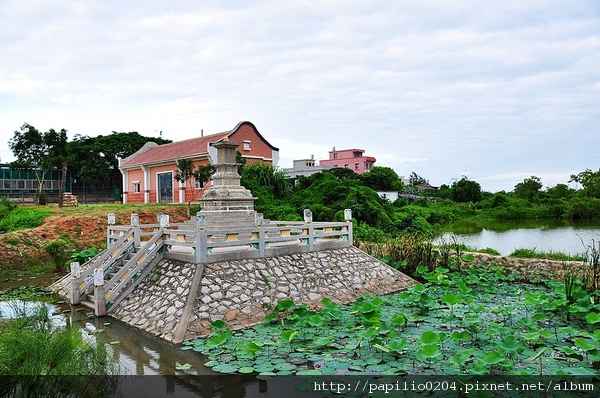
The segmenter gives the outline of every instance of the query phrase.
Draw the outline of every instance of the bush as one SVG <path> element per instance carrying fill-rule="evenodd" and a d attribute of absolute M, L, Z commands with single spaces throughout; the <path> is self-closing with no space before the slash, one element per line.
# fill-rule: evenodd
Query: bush
<path fill-rule="evenodd" d="M 85 263 L 96 256 L 102 252 L 102 250 L 100 250 L 93 248 L 87 248 L 89 249 L 82 250 L 79 252 L 71 254 L 71 258 L 70 262 L 80 262 L 78 263 L 83 264 Z"/>
<path fill-rule="evenodd" d="M 47 204 L 48 202 L 48 198 L 46 193 L 42 191 L 37 195 L 38 200 L 38 204 L 43 206 Z"/>
<path fill-rule="evenodd" d="M 50 256 L 55 266 L 55 270 L 58 272 L 63 270 L 67 261 L 68 257 L 68 244 L 63 241 L 58 240 L 49 242 L 44 245 L 44 249 Z"/>
<path fill-rule="evenodd" d="M 567 215 L 569 219 L 590 219 L 597 218 L 600 213 L 600 199 L 592 198 L 578 197 L 570 202 L 567 208 Z"/>

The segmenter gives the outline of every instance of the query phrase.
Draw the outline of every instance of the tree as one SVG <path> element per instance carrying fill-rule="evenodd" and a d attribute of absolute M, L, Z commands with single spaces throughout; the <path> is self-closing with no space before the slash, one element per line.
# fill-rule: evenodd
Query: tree
<path fill-rule="evenodd" d="M 543 186 L 539 177 L 535 176 L 531 176 L 530 178 L 526 178 L 523 182 L 516 184 L 513 191 L 516 197 L 530 201 L 532 201 L 539 193 Z"/>
<path fill-rule="evenodd" d="M 413 171 L 409 177 L 409 179 L 410 185 L 414 186 L 415 185 L 429 185 L 429 181 L 417 174 Z"/>
<path fill-rule="evenodd" d="M 472 202 L 474 203 L 480 201 L 482 198 L 481 186 L 477 182 L 470 180 L 464 175 L 460 180 L 453 182 L 451 189 L 452 193 L 451 195 L 451 199 L 456 202 Z"/>
<path fill-rule="evenodd" d="M 589 168 L 584 171 L 576 175 L 571 175 L 569 182 L 574 182 L 578 183 L 582 185 L 585 196 L 589 197 L 600 198 L 600 169 L 596 172 L 592 172 Z"/>
<path fill-rule="evenodd" d="M 376 191 L 388 191 L 393 190 L 400 191 L 402 188 L 402 184 L 398 176 L 394 170 L 388 167 L 374 166 L 369 172 L 361 174 L 361 180 L 364 186 L 368 187 Z"/>
<path fill-rule="evenodd" d="M 75 135 L 74 139 L 67 145 L 70 163 L 77 176 L 84 184 L 88 184 L 96 179 L 101 179 L 105 181 L 121 181 L 121 176 L 118 166 L 118 158 L 125 158 L 131 155 L 137 151 L 146 143 L 150 141 L 155 142 L 160 145 L 172 142 L 161 138 L 145 137 L 136 132 L 112 132 L 111 135 L 91 137 L 83 135 Z"/>
<path fill-rule="evenodd" d="M 354 179 L 358 179 L 361 177 L 349 168 L 336 167 L 328 170 L 326 171 L 332 174 L 339 179 L 347 179 L 345 178 Z"/>
<path fill-rule="evenodd" d="M 38 202 L 42 195 L 45 177 L 46 174 L 51 168 L 59 165 L 66 161 L 67 132 L 64 128 L 59 131 L 52 129 L 43 133 L 27 123 L 25 123 L 21 126 L 20 131 L 14 131 L 13 137 L 9 142 L 9 146 L 17 160 L 11 163 L 11 167 L 33 171 L 38 183 Z"/>
<path fill-rule="evenodd" d="M 189 191 L 189 196 L 185 195 L 188 200 L 188 218 L 191 214 L 191 203 L 200 196 L 201 189 L 195 189 L 204 187 L 204 184 L 209 181 L 211 175 L 214 173 L 215 169 L 212 164 L 202 165 L 195 167 L 191 159 L 179 159 L 177 162 L 178 170 L 175 176 L 175 179 L 180 182 L 185 184 L 186 188 L 186 195 Z"/>

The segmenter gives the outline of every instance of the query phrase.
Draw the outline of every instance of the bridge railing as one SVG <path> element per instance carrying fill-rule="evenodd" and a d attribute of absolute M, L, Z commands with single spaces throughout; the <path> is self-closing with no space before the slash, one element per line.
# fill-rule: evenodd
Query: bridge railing
<path fill-rule="evenodd" d="M 192 229 L 188 224 L 174 224 L 162 228 L 164 244 L 167 249 L 163 257 L 198 263 L 207 263 L 248 258 L 257 258 L 300 253 L 352 246 L 352 222 L 307 222 L 270 221 L 268 225 L 241 230 L 237 229 L 213 231 Z M 140 241 L 148 240 L 162 227 L 158 224 L 149 224 L 135 227 Z M 108 236 L 117 236 L 123 229 L 132 227 L 116 226 L 108 226 Z"/>

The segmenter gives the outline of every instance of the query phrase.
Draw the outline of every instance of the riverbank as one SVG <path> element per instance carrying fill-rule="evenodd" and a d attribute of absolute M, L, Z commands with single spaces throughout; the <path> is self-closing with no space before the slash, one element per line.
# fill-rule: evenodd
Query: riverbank
<path fill-rule="evenodd" d="M 499 267 L 512 274 L 518 275 L 521 280 L 527 282 L 535 282 L 552 280 L 557 281 L 562 281 L 565 275 L 576 275 L 581 278 L 587 271 L 589 264 L 581 261 L 565 261 L 548 259 L 526 258 L 517 258 L 505 256 L 482 253 L 468 253 L 475 259 L 467 265 L 482 265 Z"/>

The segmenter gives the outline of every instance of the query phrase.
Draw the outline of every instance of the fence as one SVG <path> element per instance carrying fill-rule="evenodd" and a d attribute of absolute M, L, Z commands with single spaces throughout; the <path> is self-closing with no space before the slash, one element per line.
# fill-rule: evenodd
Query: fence
<path fill-rule="evenodd" d="M 189 223 L 173 224 L 163 229 L 163 242 L 167 249 L 163 257 L 198 263 L 211 263 L 215 262 L 254 258 L 269 257 L 348 247 L 352 245 L 352 222 L 317 222 L 311 223 L 270 221 L 269 225 L 242 230 L 225 230 L 221 231 L 195 230 L 190 228 Z M 139 235 L 133 240 L 142 241 L 150 239 L 162 227 L 158 224 L 147 224 L 134 228 L 134 233 Z M 121 238 L 132 226 L 109 226 L 107 232 L 107 242 L 109 246 Z"/>

